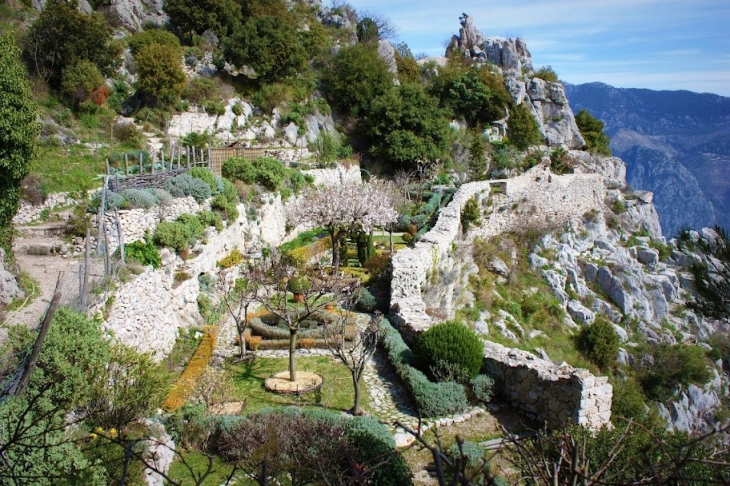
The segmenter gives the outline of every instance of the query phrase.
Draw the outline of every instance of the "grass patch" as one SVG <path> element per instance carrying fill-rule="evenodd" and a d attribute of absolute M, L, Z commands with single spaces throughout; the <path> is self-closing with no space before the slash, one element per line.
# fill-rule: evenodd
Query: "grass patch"
<path fill-rule="evenodd" d="M 379 244 L 377 243 L 384 244 L 388 249 L 390 242 L 390 237 L 387 235 L 373 235 L 373 244 Z M 406 244 L 402 238 L 402 233 L 394 233 L 393 236 L 394 250 L 397 245 L 401 245 L 406 246 Z"/>
<path fill-rule="evenodd" d="M 27 273 L 23 271 L 20 274 L 17 280 L 20 289 L 25 293 L 25 297 L 12 300 L 5 309 L 7 312 L 11 312 L 19 310 L 31 304 L 34 300 L 40 296 L 40 284 Z"/>
<path fill-rule="evenodd" d="M 213 456 L 210 458 L 201 452 L 195 451 L 189 451 L 176 455 L 168 474 L 171 479 L 184 486 L 217 486 L 225 483 L 233 470 L 233 466 L 224 462 L 220 458 Z M 248 480 L 230 482 L 230 486 L 239 485 L 255 484 L 255 482 Z M 242 472 L 237 476 L 243 476 Z"/>
<path fill-rule="evenodd" d="M 320 391 L 308 393 L 298 397 L 294 394 L 288 395 L 277 394 L 266 391 L 264 387 L 264 380 L 274 373 L 288 370 L 288 358 L 258 358 L 251 363 L 227 364 L 226 371 L 233 377 L 235 400 L 247 400 L 246 413 L 255 412 L 267 407 L 292 405 L 340 410 L 348 410 L 353 406 L 354 393 L 349 369 L 342 364 L 334 361 L 331 357 L 297 357 L 297 371 L 313 372 L 324 376 L 325 384 Z M 364 410 L 369 410 L 369 394 L 363 382 L 361 386 L 361 405 Z"/>
<path fill-rule="evenodd" d="M 67 152 L 57 147 L 39 147 L 37 156 L 31 163 L 31 173 L 38 176 L 45 191 L 49 193 L 86 190 L 101 186 L 101 180 L 96 177 L 105 173 L 105 160 L 100 156 L 93 156 L 84 149 L 73 147 Z"/>
<path fill-rule="evenodd" d="M 284 254 L 289 252 L 295 249 L 309 245 L 321 238 L 328 236 L 327 230 L 323 228 L 314 228 L 314 229 L 305 231 L 297 235 L 295 239 L 281 245 L 279 249 Z"/>

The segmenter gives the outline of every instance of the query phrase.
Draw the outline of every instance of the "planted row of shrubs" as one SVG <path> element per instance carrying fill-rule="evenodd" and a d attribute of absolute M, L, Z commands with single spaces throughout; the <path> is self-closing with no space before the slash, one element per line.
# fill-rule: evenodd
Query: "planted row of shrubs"
<path fill-rule="evenodd" d="M 173 387 L 169 395 L 163 403 L 162 407 L 166 412 L 171 412 L 183 406 L 194 389 L 198 380 L 205 372 L 209 363 L 216 344 L 217 336 L 217 328 L 214 326 L 210 326 L 203 330 L 205 333 L 199 345 L 187 366 Z"/>
<path fill-rule="evenodd" d="M 454 382 L 432 383 L 424 373 L 412 366 L 414 357 L 410 349 L 403 340 L 400 334 L 385 318 L 381 323 L 381 327 L 383 334 L 383 345 L 386 349 L 388 358 L 405 385 L 415 403 L 420 414 L 425 417 L 435 417 L 449 415 L 463 411 L 467 406 L 467 398 L 463 385 Z"/>

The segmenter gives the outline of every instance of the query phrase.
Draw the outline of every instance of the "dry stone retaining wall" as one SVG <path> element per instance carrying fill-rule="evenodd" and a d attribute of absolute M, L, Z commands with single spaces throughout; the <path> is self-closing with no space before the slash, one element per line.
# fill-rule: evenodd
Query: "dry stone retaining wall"
<path fill-rule="evenodd" d="M 556 366 L 527 352 L 508 348 L 492 342 L 484 342 L 485 356 L 485 367 L 490 374 L 496 377 L 502 398 L 512 405 L 526 412 L 550 428 L 558 427 L 569 421 L 594 429 L 599 428 L 611 420 L 612 387 L 608 382 L 607 377 L 596 377 L 586 370 L 565 366 Z"/>
<path fill-rule="evenodd" d="M 606 192 L 603 175 L 591 173 L 556 175 L 543 166 L 538 166 L 518 177 L 503 181 L 483 181 L 463 185 L 446 208 L 442 209 L 436 224 L 414 247 L 400 251 L 393 258 L 393 275 L 391 287 L 391 319 L 398 327 L 407 342 L 413 343 L 418 335 L 433 324 L 432 318 L 427 314 L 423 294 L 445 267 L 454 266 L 453 245 L 462 238 L 460 214 L 464 205 L 471 197 L 476 196 L 482 208 L 487 207 L 492 186 L 497 185 L 507 189 L 504 194 L 494 194 L 490 213 L 484 217 L 480 225 L 466 235 L 466 241 L 479 237 L 488 238 L 505 232 L 523 230 L 529 228 L 556 228 L 569 224 L 571 220 L 580 218 L 588 211 L 602 207 Z M 485 347 L 485 360 L 493 362 L 493 366 L 507 382 L 518 381 L 507 388 L 510 402 L 542 419 L 550 417 L 566 418 L 591 427 L 599 427 L 610 420 L 611 389 L 604 378 L 597 378 L 584 370 L 577 370 L 568 366 L 559 368 L 546 362 L 537 367 L 530 363 L 537 359 L 533 355 L 522 356 L 516 351 L 514 357 L 493 347 Z M 522 380 L 526 380 L 527 385 L 517 386 Z"/>

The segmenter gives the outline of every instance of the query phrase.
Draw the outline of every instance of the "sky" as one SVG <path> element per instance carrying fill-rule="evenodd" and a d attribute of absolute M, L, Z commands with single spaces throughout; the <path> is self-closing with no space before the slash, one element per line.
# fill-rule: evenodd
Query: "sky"
<path fill-rule="evenodd" d="M 414 54 L 442 55 L 451 36 L 458 33 L 460 14 L 467 13 L 473 17 L 475 26 L 487 36 L 523 37 L 532 55 L 534 68 L 551 65 L 562 81 L 577 84 L 598 81 L 617 87 L 662 90 L 686 90 L 730 96 L 730 0 L 458 0 L 347 0 L 357 11 L 368 10 L 382 14 L 392 20 L 398 28 L 398 40 L 407 43 Z M 332 0 L 322 0 L 323 5 L 332 6 Z"/>

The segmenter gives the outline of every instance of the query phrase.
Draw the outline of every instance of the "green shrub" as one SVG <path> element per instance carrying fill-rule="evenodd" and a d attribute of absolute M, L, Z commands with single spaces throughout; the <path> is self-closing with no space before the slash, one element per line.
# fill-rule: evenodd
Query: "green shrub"
<path fill-rule="evenodd" d="M 157 270 L 161 265 L 161 258 L 157 247 L 153 243 L 151 239 L 146 238 L 145 241 L 136 241 L 132 243 L 124 245 L 125 251 L 125 256 L 127 259 L 136 261 L 145 266 L 150 265 Z"/>
<path fill-rule="evenodd" d="M 359 289 L 357 302 L 356 309 L 361 312 L 371 313 L 375 311 L 377 307 L 377 301 L 370 291 L 364 287 Z"/>
<path fill-rule="evenodd" d="M 542 79 L 549 82 L 560 82 L 557 74 L 550 65 L 544 66 L 539 69 L 533 73 L 533 77 Z"/>
<path fill-rule="evenodd" d="M 653 364 L 646 364 L 640 369 L 638 374 L 639 382 L 648 397 L 660 401 L 665 401 L 671 398 L 678 389 L 685 388 L 691 383 L 702 384 L 706 383 L 712 376 L 707 364 L 703 349 L 699 346 L 680 344 L 676 345 L 662 344 L 652 347 L 649 351 L 653 358 Z"/>
<path fill-rule="evenodd" d="M 235 205 L 239 202 L 239 198 L 238 191 L 235 185 L 225 178 L 221 179 L 223 186 L 220 194 L 224 196 L 227 201 Z"/>
<path fill-rule="evenodd" d="M 302 276 L 296 276 L 287 281 L 287 287 L 290 292 L 297 293 L 303 293 L 310 289 L 311 285 L 309 281 L 306 277 Z"/>
<path fill-rule="evenodd" d="M 201 133 L 191 132 L 186 135 L 181 139 L 181 143 L 184 147 L 203 148 L 207 147 L 211 140 L 212 136 L 208 131 Z"/>
<path fill-rule="evenodd" d="M 200 211 L 196 215 L 201 224 L 205 227 L 211 226 L 216 228 L 216 230 L 220 232 L 223 228 L 223 222 L 220 214 L 216 212 L 212 211 Z"/>
<path fill-rule="evenodd" d="M 243 256 L 238 248 L 234 248 L 226 257 L 217 262 L 217 266 L 222 269 L 227 269 L 239 265 L 243 262 Z"/>
<path fill-rule="evenodd" d="M 464 441 L 461 445 L 461 449 L 457 443 L 452 444 L 448 451 L 448 455 L 453 459 L 463 459 L 465 470 L 469 476 L 477 473 L 482 470 L 486 464 L 485 455 L 485 450 L 479 445 L 470 441 Z"/>
<path fill-rule="evenodd" d="M 234 221 L 238 218 L 239 214 L 237 207 L 235 203 L 231 203 L 224 194 L 219 194 L 212 199 L 210 205 L 212 209 L 217 211 L 228 221 Z"/>
<path fill-rule="evenodd" d="M 197 240 L 201 238 L 203 234 L 204 228 L 199 219 L 196 215 L 188 214 L 181 214 L 175 221 L 182 224 L 186 226 L 190 240 L 191 239 Z"/>
<path fill-rule="evenodd" d="M 581 109 L 575 116 L 576 123 L 586 143 L 586 148 L 588 151 L 595 152 L 605 155 L 611 155 L 611 149 L 609 148 L 610 140 L 608 136 L 604 133 L 604 123 L 591 115 L 587 110 Z"/>
<path fill-rule="evenodd" d="M 219 101 L 215 101 L 211 100 L 206 102 L 204 106 L 205 112 L 211 115 L 221 116 L 225 114 L 225 109 L 226 105 Z"/>
<path fill-rule="evenodd" d="M 185 173 L 170 178 L 165 181 L 164 188 L 174 197 L 182 197 L 191 196 L 198 202 L 200 202 L 211 197 L 212 194 L 210 186 L 202 180 L 193 178 L 190 174 Z"/>
<path fill-rule="evenodd" d="M 471 379 L 470 383 L 472 392 L 478 401 L 486 403 L 490 402 L 494 395 L 494 379 L 487 375 L 480 374 Z"/>
<path fill-rule="evenodd" d="M 195 104 L 202 104 L 211 99 L 216 99 L 219 97 L 218 88 L 213 80 L 201 77 L 190 80 L 188 84 L 183 91 L 182 96 L 184 98 Z"/>
<path fill-rule="evenodd" d="M 541 140 L 541 135 L 538 124 L 530 111 L 525 104 L 520 104 L 512 107 L 508 121 L 508 127 L 507 132 L 509 143 L 521 150 L 525 150 L 531 146 L 538 144 Z"/>
<path fill-rule="evenodd" d="M 232 111 L 234 115 L 239 116 L 243 115 L 244 112 L 241 103 L 237 103 L 232 106 Z"/>
<path fill-rule="evenodd" d="M 178 222 L 160 222 L 156 228 L 153 237 L 155 244 L 171 248 L 179 252 L 189 247 L 190 237 L 186 225 Z"/>
<path fill-rule="evenodd" d="M 137 54 L 142 48 L 152 44 L 171 45 L 169 46 L 179 47 L 180 43 L 177 36 L 165 30 L 155 28 L 136 33 L 128 37 L 127 40 L 130 50 L 133 55 Z"/>
<path fill-rule="evenodd" d="M 201 180 L 206 183 L 210 187 L 212 196 L 219 193 L 218 186 L 216 179 L 213 173 L 209 170 L 205 168 L 201 167 L 194 167 L 187 172 L 192 178 Z"/>
<path fill-rule="evenodd" d="M 232 158 L 228 160 L 223 164 L 222 171 L 224 177 L 234 180 L 240 180 L 246 184 L 258 184 L 263 186 L 272 191 L 277 190 L 282 182 L 287 176 L 287 169 L 281 162 L 273 158 L 267 157 L 259 157 L 250 162 L 240 158 Z"/>
<path fill-rule="evenodd" d="M 157 201 L 155 196 L 148 191 L 137 189 L 127 189 L 120 194 L 127 201 L 126 207 L 132 209 L 137 208 L 148 209 L 156 205 Z"/>
<path fill-rule="evenodd" d="M 461 222 L 464 234 L 466 233 L 471 226 L 479 226 L 481 223 L 481 213 L 476 196 L 472 196 L 465 204 L 461 212 Z"/>
<path fill-rule="evenodd" d="M 467 405 L 467 401 L 463 386 L 454 382 L 433 383 L 419 370 L 411 366 L 413 354 L 403 340 L 399 332 L 385 319 L 380 323 L 383 335 L 383 343 L 389 360 L 395 368 L 398 375 L 404 383 L 414 401 L 419 412 L 425 417 L 434 417 L 448 415 L 464 410 Z"/>
<path fill-rule="evenodd" d="M 598 316 L 594 323 L 581 329 L 576 342 L 578 349 L 593 363 L 603 370 L 610 369 L 615 362 L 618 355 L 619 343 L 619 338 L 611 323 L 601 316 Z"/>
<path fill-rule="evenodd" d="M 382 486 L 407 486 L 412 484 L 410 468 L 402 455 L 395 450 L 395 442 L 388 428 L 373 417 L 355 417 L 349 424 L 347 431 L 347 441 L 356 448 L 357 452 L 353 458 L 356 463 L 360 464 L 381 463 L 385 457 L 386 462 L 373 470 L 370 484 Z"/>
<path fill-rule="evenodd" d="M 415 351 L 416 361 L 424 369 L 428 369 L 432 366 L 437 364 L 440 360 L 457 365 L 470 377 L 475 377 L 483 365 L 484 352 L 482 343 L 478 336 L 469 328 L 460 322 L 449 321 L 430 328 L 419 336 L 418 344 Z"/>
<path fill-rule="evenodd" d="M 154 188 L 149 188 L 144 190 L 149 193 L 155 200 L 155 204 L 162 206 L 168 206 L 172 201 L 172 197 L 169 192 L 165 191 L 164 189 Z"/>
<path fill-rule="evenodd" d="M 516 168 L 520 163 L 522 159 L 521 152 L 511 145 L 506 145 L 496 149 L 492 153 L 493 160 L 497 168 L 503 170 Z"/>
<path fill-rule="evenodd" d="M 126 201 L 122 195 L 111 191 L 107 191 L 105 199 L 105 211 L 112 211 L 116 209 L 124 209 L 126 206 Z M 95 214 L 101 203 L 102 191 L 97 191 L 92 197 L 88 207 L 87 211 Z"/>
<path fill-rule="evenodd" d="M 646 404 L 647 400 L 641 387 L 637 381 L 632 377 L 627 377 L 623 379 L 610 380 L 613 387 L 612 412 L 612 418 L 616 419 L 617 417 L 632 418 L 640 420 L 646 415 Z"/>

